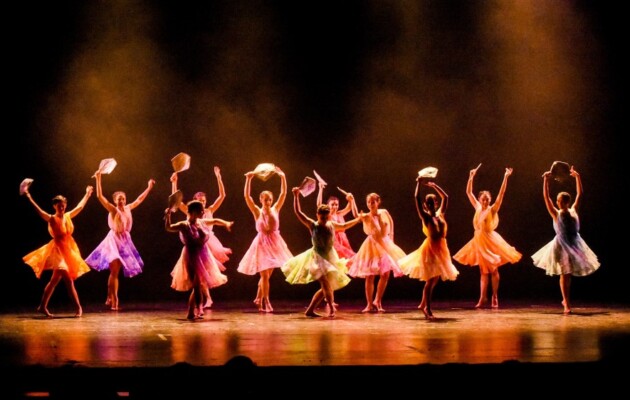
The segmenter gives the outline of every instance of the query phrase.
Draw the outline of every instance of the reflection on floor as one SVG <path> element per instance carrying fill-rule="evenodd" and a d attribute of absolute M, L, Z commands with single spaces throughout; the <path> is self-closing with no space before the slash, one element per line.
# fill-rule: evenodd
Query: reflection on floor
<path fill-rule="evenodd" d="M 560 305 L 503 304 L 501 309 L 474 310 L 470 304 L 435 303 L 435 320 L 427 321 L 414 302 L 387 302 L 385 313 L 361 313 L 363 303 L 343 304 L 334 318 L 308 318 L 303 314 L 306 303 L 276 302 L 274 313 L 259 313 L 251 303 L 216 304 L 200 321 L 188 321 L 182 304 L 129 304 L 119 312 L 109 311 L 100 305 L 86 306 L 83 318 L 73 318 L 71 310 L 62 310 L 52 319 L 30 311 L 24 311 L 0 314 L 0 351 L 4 376 L 9 378 L 11 394 L 18 398 L 38 394 L 61 398 L 73 395 L 94 397 L 98 393 L 106 398 L 154 396 L 168 392 L 195 393 L 199 386 L 228 385 L 233 393 L 280 396 L 295 384 L 314 394 L 339 393 L 372 395 L 379 390 L 422 390 L 425 385 L 448 384 L 450 389 L 462 389 L 461 382 L 500 376 L 503 382 L 519 383 L 521 390 L 533 390 L 542 381 L 554 382 L 564 374 L 573 382 L 578 379 L 583 386 L 597 378 L 605 379 L 618 370 L 610 367 L 622 359 L 626 363 L 630 338 L 630 308 L 595 305 L 576 305 L 571 315 L 563 315 Z M 79 382 L 95 384 L 86 390 L 73 384 Z"/>

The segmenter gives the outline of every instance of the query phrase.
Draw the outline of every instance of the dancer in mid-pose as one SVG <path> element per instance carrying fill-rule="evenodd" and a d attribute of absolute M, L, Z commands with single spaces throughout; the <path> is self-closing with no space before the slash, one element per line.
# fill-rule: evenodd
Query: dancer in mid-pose
<path fill-rule="evenodd" d="M 330 209 L 329 218 L 330 220 L 339 224 L 342 224 L 346 221 L 344 217 L 356 207 L 354 204 L 354 197 L 350 192 L 346 195 L 347 205 L 341 210 L 339 210 L 339 198 L 335 196 L 329 196 L 326 203 Z M 349 259 L 356 254 L 352 248 L 345 232 L 345 230 L 335 230 L 333 243 L 339 257 Z M 323 190 L 326 185 L 319 181 L 319 188 L 317 198 L 317 206 L 323 204 Z"/>
<path fill-rule="evenodd" d="M 213 170 L 217 180 L 218 188 L 218 196 L 211 205 L 207 205 L 207 197 L 205 192 L 196 192 L 193 196 L 193 200 L 198 200 L 204 205 L 204 213 L 202 218 L 206 219 L 210 218 L 214 218 L 214 215 L 221 205 L 226 197 L 226 191 L 222 180 L 220 168 L 216 165 Z M 219 267 L 222 272 L 226 270 L 224 263 L 228 261 L 232 251 L 230 248 L 224 247 L 213 231 L 213 225 L 209 225 L 208 230 L 209 236 L 206 244 L 210 249 L 215 258 L 219 263 Z M 208 288 L 202 288 L 204 300 L 204 308 L 211 308 L 213 301 Z M 171 175 L 172 193 L 175 193 L 178 189 L 178 176 L 176 171 Z M 187 213 L 187 208 L 186 204 L 182 202 L 179 207 L 180 211 Z"/>
<path fill-rule="evenodd" d="M 556 199 L 557 209 L 550 195 L 549 183 L 552 174 L 550 170 L 543 174 L 543 194 L 546 207 L 553 221 L 553 227 L 556 234 L 552 240 L 535 253 L 532 257 L 534 265 L 545 270 L 547 275 L 560 275 L 559 280 L 564 314 L 571 314 L 570 288 L 571 276 L 584 276 L 589 275 L 596 271 L 600 266 L 597 256 L 589 247 L 580 235 L 580 224 L 577 209 L 581 203 L 582 193 L 582 183 L 579 173 L 571 166 L 570 175 L 575 178 L 576 186 L 576 197 L 571 205 L 571 195 L 567 192 L 558 193 Z"/>
<path fill-rule="evenodd" d="M 229 230 L 234 222 L 220 219 L 202 219 L 204 208 L 201 202 L 194 200 L 187 203 L 187 219 L 173 224 L 171 222 L 171 209 L 166 209 L 165 228 L 167 232 L 179 233 L 180 239 L 184 245 L 181 255 L 171 273 L 172 279 L 171 287 L 178 291 L 191 291 L 188 301 L 188 307 L 187 320 L 193 320 L 203 317 L 203 287 L 213 288 L 227 283 L 227 277 L 221 273 L 218 263 L 206 245 L 209 235 L 207 226 L 215 224 L 223 226 Z"/>
<path fill-rule="evenodd" d="M 455 280 L 459 273 L 452 263 L 450 254 L 447 244 L 447 224 L 445 216 L 448 205 L 448 196 L 445 191 L 434 182 L 418 177 L 415 192 L 415 201 L 418 214 L 422 222 L 422 229 L 426 237 L 420 247 L 400 260 L 401 267 L 408 276 L 425 282 L 421 302 L 419 306 L 426 318 L 430 320 L 434 319 L 432 311 L 432 298 L 434 289 L 440 279 L 445 280 Z M 434 193 L 427 194 L 423 202 L 420 191 L 421 184 L 427 186 L 435 190 L 440 197 L 441 203 Z"/>
<path fill-rule="evenodd" d="M 83 312 L 74 282 L 78 278 L 91 270 L 81 256 L 80 251 L 73 237 L 74 227 L 72 219 L 82 211 L 93 191 L 93 186 L 87 186 L 84 196 L 73 210 L 67 211 L 67 199 L 61 195 L 55 196 L 51 202 L 55 211 L 52 215 L 46 212 L 36 203 L 27 189 L 24 193 L 42 219 L 48 223 L 48 230 L 52 238 L 50 242 L 23 257 L 23 261 L 33 269 L 37 277 L 40 278 L 44 270 L 52 270 L 52 276 L 44 290 L 42 298 L 37 310 L 48 317 L 53 317 L 48 308 L 49 301 L 58 283 L 63 280 L 76 308 L 75 317 L 81 317 Z"/>
<path fill-rule="evenodd" d="M 144 201 L 155 184 L 155 180 L 150 179 L 146 189 L 132 202 L 127 205 L 125 192 L 117 191 L 112 194 L 114 204 L 110 203 L 103 194 L 102 185 L 102 173 L 98 170 L 94 176 L 96 180 L 96 195 L 99 201 L 108 212 L 108 223 L 110 230 L 104 239 L 92 252 L 86 259 L 86 263 L 93 269 L 99 271 L 109 269 L 108 286 L 106 304 L 114 311 L 119 310 L 119 299 L 118 295 L 119 281 L 119 273 L 122 268 L 125 277 L 134 277 L 142 272 L 144 263 L 131 238 L 130 232 L 133 224 L 132 211 Z"/>
<path fill-rule="evenodd" d="M 373 311 L 384 312 L 382 301 L 390 276 L 392 272 L 396 278 L 404 275 L 398 263 L 399 259 L 405 256 L 404 251 L 394 243 L 394 223 L 389 211 L 379 208 L 382 199 L 375 193 L 371 193 L 366 196 L 367 205 L 369 212 L 360 214 L 364 232 L 367 236 L 357 252 L 348 263 L 349 267 L 348 276 L 365 279 L 365 292 L 367 305 L 361 312 L 369 312 Z M 376 291 L 374 295 L 374 282 L 378 275 L 379 280 Z"/>
<path fill-rule="evenodd" d="M 279 176 L 281 181 L 281 189 L 277 200 L 274 204 L 273 193 L 267 190 L 260 192 L 259 199 L 261 206 L 257 206 L 251 196 L 251 181 L 256 175 L 254 171 L 247 172 L 244 190 L 245 201 L 253 216 L 256 223 L 257 234 L 239 264 L 237 271 L 247 275 L 260 275 L 255 302 L 260 312 L 274 312 L 269 298 L 271 274 L 275 268 L 280 268 L 292 255 L 280 233 L 279 226 L 279 213 L 285 201 L 287 191 L 286 174 L 277 166 L 274 173 Z"/>
<path fill-rule="evenodd" d="M 490 205 L 492 198 L 490 192 L 485 190 L 480 192 L 477 199 L 473 193 L 473 181 L 478 167 L 469 171 L 469 177 L 466 189 L 467 196 L 475 211 L 473 220 L 474 234 L 473 238 L 454 255 L 453 259 L 464 265 L 473 266 L 478 265 L 480 270 L 480 296 L 475 308 L 481 308 L 488 303 L 487 293 L 490 276 L 492 283 L 492 293 L 491 308 L 499 308 L 498 291 L 500 278 L 499 273 L 499 267 L 508 263 L 517 263 L 523 255 L 509 244 L 495 231 L 499 222 L 498 212 L 502 204 L 507 185 L 508 178 L 512 173 L 512 168 L 506 168 L 500 189 L 494 203 Z"/>
<path fill-rule="evenodd" d="M 282 270 L 286 277 L 287 282 L 294 284 L 305 284 L 315 281 L 320 282 L 320 288 L 314 295 L 305 313 L 309 317 L 321 316 L 314 311 L 324 298 L 329 305 L 334 305 L 334 291 L 345 286 L 350 282 L 350 278 L 345 274 L 347 258 L 339 258 L 333 244 L 335 231 L 346 230 L 361 221 L 359 217 L 344 223 L 338 223 L 329 219 L 330 209 L 328 205 L 320 204 L 317 209 L 317 220 L 311 219 L 302 212 L 299 201 L 300 189 L 296 187 L 292 190 L 294 197 L 294 211 L 300 222 L 309 229 L 311 236 L 312 248 L 291 258 L 282 266 Z M 335 307 L 330 307 L 328 316 L 335 317 Z"/>

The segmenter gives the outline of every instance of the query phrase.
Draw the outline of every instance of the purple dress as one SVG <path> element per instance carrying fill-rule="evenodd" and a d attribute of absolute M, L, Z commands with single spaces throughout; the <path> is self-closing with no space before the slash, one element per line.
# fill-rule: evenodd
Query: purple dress
<path fill-rule="evenodd" d="M 143 269 L 144 264 L 131 238 L 130 232 L 132 227 L 133 221 L 131 210 L 129 205 L 125 205 L 124 210 L 115 208 L 115 214 L 108 213 L 108 224 L 111 229 L 104 239 L 93 251 L 86 259 L 86 263 L 93 269 L 99 271 L 109 269 L 110 263 L 117 259 L 121 261 L 123 273 L 125 277 L 132 277 L 141 273 Z"/>

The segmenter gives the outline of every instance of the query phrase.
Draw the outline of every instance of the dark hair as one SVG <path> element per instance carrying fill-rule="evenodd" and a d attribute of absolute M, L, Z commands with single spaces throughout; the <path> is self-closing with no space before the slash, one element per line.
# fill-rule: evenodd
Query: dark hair
<path fill-rule="evenodd" d="M 322 204 L 318 206 L 317 210 L 317 214 L 319 214 L 326 215 L 330 213 L 330 207 L 326 204 Z"/>
<path fill-rule="evenodd" d="M 187 203 L 188 213 L 203 213 L 204 209 L 203 204 L 198 200 L 192 200 Z"/>
<path fill-rule="evenodd" d="M 572 198 L 570 194 L 567 192 L 563 192 L 565 191 L 558 193 L 558 198 L 559 196 L 562 200 L 568 202 L 566 203 L 570 203 Z"/>
<path fill-rule="evenodd" d="M 432 193 L 425 195 L 425 204 L 429 205 L 433 207 L 434 207 L 438 204 L 438 200 L 436 195 Z"/>
<path fill-rule="evenodd" d="M 67 203 L 67 198 L 61 195 L 56 195 L 58 196 L 53 197 L 52 202 L 53 206 L 60 202 L 68 204 Z"/>

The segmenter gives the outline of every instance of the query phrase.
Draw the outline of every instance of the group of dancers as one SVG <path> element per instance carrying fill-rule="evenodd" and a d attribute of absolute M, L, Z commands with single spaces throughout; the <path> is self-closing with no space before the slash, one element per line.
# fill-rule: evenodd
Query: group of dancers
<path fill-rule="evenodd" d="M 315 219 L 302 212 L 300 203 L 301 191 L 299 187 L 292 188 L 294 212 L 300 222 L 309 229 L 312 247 L 296 255 L 292 254 L 279 231 L 279 214 L 288 193 L 285 173 L 274 165 L 264 179 L 276 174 L 280 180 L 280 192 L 274 203 L 274 194 L 266 189 L 259 194 L 259 205 L 251 196 L 252 179 L 259 175 L 255 169 L 245 174 L 244 199 L 255 221 L 257 233 L 238 265 L 237 271 L 247 275 L 259 275 L 255 304 L 260 312 L 273 312 L 269 294 L 271 273 L 280 268 L 289 284 L 306 284 L 317 281 L 320 285 L 305 312 L 306 317 L 335 316 L 337 308 L 333 294 L 355 278 L 364 278 L 366 305 L 362 312 L 384 312 L 382 301 L 390 276 L 406 276 L 425 282 L 419 307 L 427 320 L 434 319 L 432 308 L 433 291 L 439 280 L 455 280 L 459 273 L 452 260 L 467 266 L 478 266 L 480 271 L 480 296 L 476 306 L 498 308 L 499 267 L 518 262 L 523 255 L 496 233 L 499 220 L 498 214 L 513 168 L 506 168 L 501 186 L 493 204 L 490 192 L 485 190 L 474 196 L 473 183 L 479 166 L 469 172 L 466 194 L 475 211 L 473 221 L 474 237 L 451 257 L 447 242 L 448 223 L 445 219 L 450 197 L 433 179 L 419 176 L 416 180 L 415 204 L 425 238 L 419 248 L 407 254 L 394 242 L 394 220 L 386 209 L 380 208 L 381 198 L 376 192 L 366 195 L 367 212 L 359 211 L 353 195 L 346 192 L 347 205 L 341 210 L 338 197 L 331 196 L 323 203 L 324 183 L 320 181 Z M 48 303 L 58 283 L 63 280 L 74 303 L 77 318 L 83 314 L 74 281 L 90 270 L 109 270 L 106 305 L 115 311 L 120 309 L 118 296 L 119 276 L 132 277 L 141 274 L 144 264 L 131 238 L 132 211 L 145 200 L 156 182 L 150 178 L 146 189 L 132 202 L 128 204 L 125 192 L 113 192 L 113 204 L 103 195 L 102 173 L 98 171 L 94 174 L 97 198 L 107 211 L 110 231 L 101 243 L 84 260 L 73 237 L 73 218 L 83 209 L 93 192 L 93 187 L 88 185 L 84 196 L 74 209 L 67 211 L 67 199 L 60 195 L 52 198 L 53 214 L 46 213 L 35 201 L 26 186 L 23 193 L 46 223 L 53 240 L 22 258 L 40 279 L 44 270 L 53 270 L 45 289 L 37 310 L 51 318 Z M 203 317 L 204 309 L 212 305 L 210 290 L 226 283 L 225 265 L 232 253 L 231 249 L 224 247 L 213 232 L 214 224 L 230 230 L 234 222 L 213 217 L 226 196 L 219 167 L 214 167 L 220 193 L 212 205 L 207 205 L 206 193 L 197 192 L 189 202 L 165 210 L 164 224 L 167 232 L 177 233 L 183 245 L 182 252 L 171 273 L 173 290 L 189 292 L 187 319 L 193 321 Z M 581 237 L 577 210 L 582 199 L 582 184 L 579 173 L 571 166 L 569 175 L 575 179 L 576 193 L 574 198 L 567 192 L 558 193 L 554 203 L 550 191 L 551 170 L 543 173 L 543 195 L 546 207 L 553 221 L 555 237 L 532 256 L 533 265 L 559 277 L 564 315 L 571 313 L 570 290 L 571 276 L 587 276 L 600 268 L 598 258 Z M 360 222 L 367 237 L 355 253 L 344 232 Z M 173 223 L 170 215 L 179 210 L 187 215 L 184 220 Z M 170 177 L 173 194 L 177 191 L 177 172 Z M 323 300 L 326 305 L 326 315 L 315 312 Z M 492 294 L 488 302 L 489 285 Z"/>

